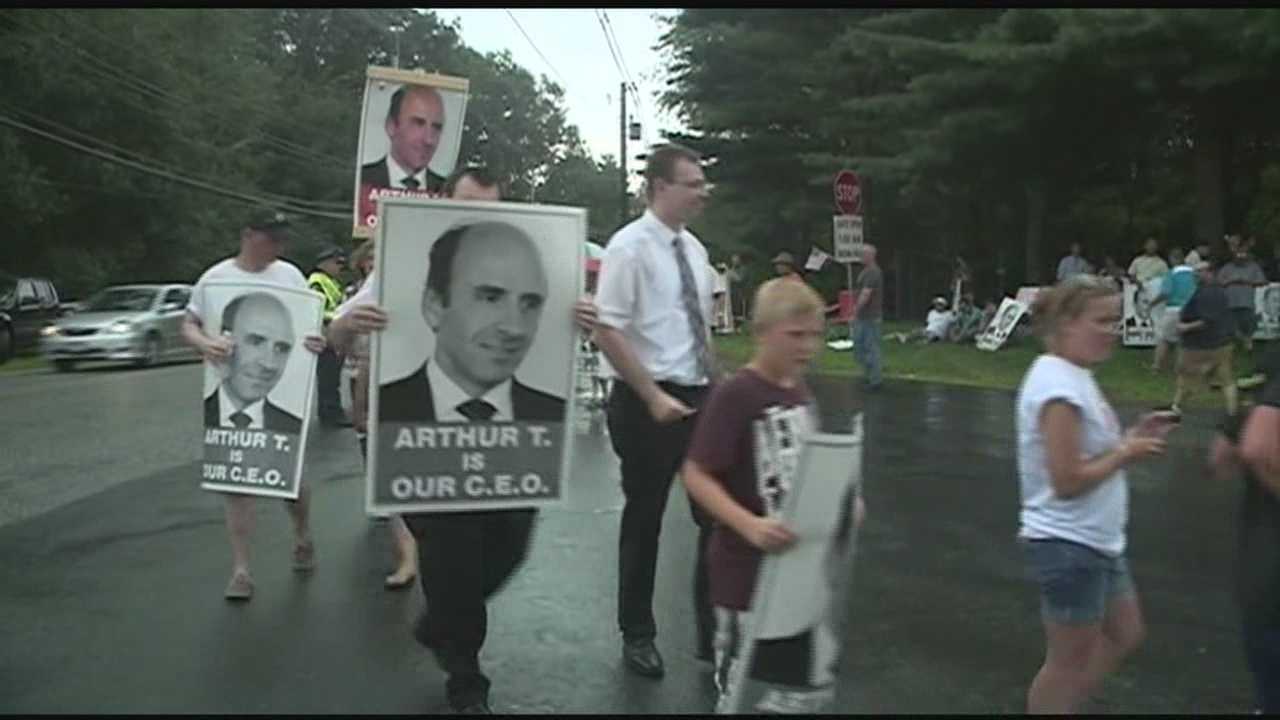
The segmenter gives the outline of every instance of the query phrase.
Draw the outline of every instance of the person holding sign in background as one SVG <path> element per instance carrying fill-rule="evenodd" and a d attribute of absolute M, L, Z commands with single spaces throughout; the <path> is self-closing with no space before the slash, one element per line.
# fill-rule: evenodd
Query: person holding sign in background
<path fill-rule="evenodd" d="M 444 361 L 453 373 L 461 363 L 468 368 L 432 385 L 429 374 L 431 363 L 407 379 L 382 389 L 380 414 L 436 422 L 471 422 L 471 418 L 563 417 L 563 400 L 550 396 L 521 400 L 512 375 L 528 348 L 529 323 L 542 307 L 537 301 L 539 273 L 531 271 L 541 260 L 526 257 L 525 239 L 496 228 L 476 228 L 480 233 L 467 240 L 462 233 L 432 257 L 428 286 L 424 291 L 424 311 L 437 334 L 437 359 L 450 354 L 467 356 Z M 506 510 L 407 514 L 403 518 L 418 542 L 419 578 L 428 607 L 413 629 L 418 642 L 432 651 L 447 675 L 446 690 L 451 708 L 463 713 L 488 714 L 490 681 L 481 670 L 478 656 L 488 632 L 487 601 L 504 586 L 526 558 L 537 509 Z M 375 304 L 377 277 L 371 274 L 359 291 L 340 308 L 329 328 L 329 338 L 339 349 L 348 347 L 356 336 L 384 330 L 389 322 L 386 312 Z M 483 168 L 465 167 L 455 171 L 445 183 L 445 191 L 452 200 L 500 201 L 500 187 Z M 477 257 L 507 257 L 506 263 L 523 265 L 512 278 L 522 289 L 512 294 L 476 274 L 492 266 L 488 263 L 469 264 L 463 250 Z M 511 311 L 505 316 L 514 323 L 505 329 L 475 323 L 484 313 L 468 316 L 464 308 L 477 302 L 500 303 Z M 590 332 L 596 317 L 595 305 L 582 299 L 574 307 L 576 322 Z M 432 390 L 451 383 L 455 388 L 439 395 Z M 444 401 L 447 394 L 460 402 Z"/>
<path fill-rule="evenodd" d="M 1137 593 L 1125 555 L 1129 489 L 1124 468 L 1135 461 L 1164 453 L 1166 435 L 1178 418 L 1171 413 L 1150 413 L 1126 432 L 1095 381 L 1093 370 L 1114 352 L 1117 322 L 1121 316 L 1121 297 L 1110 281 L 1079 274 L 1039 293 L 1031 312 L 1047 349 L 1032 365 L 1021 383 L 1015 408 L 1021 505 L 1019 541 L 1025 552 L 1029 575 L 1039 586 L 1042 625 L 1048 642 L 1045 659 L 1027 694 L 1027 713 L 1074 713 L 1108 674 L 1141 643 L 1145 630 Z"/>
<path fill-rule="evenodd" d="M 619 542 L 618 625 L 623 637 L 623 660 L 631 672 L 658 679 L 666 670 L 654 642 L 657 632 L 653 611 L 653 594 L 660 530 L 671 484 L 683 460 L 693 429 L 693 416 L 706 398 L 716 373 L 710 334 L 713 280 L 705 246 L 685 227 L 703 208 L 710 191 L 696 152 L 673 143 L 652 149 L 645 168 L 647 212 L 612 235 L 604 256 L 596 300 L 600 311 L 595 340 L 608 359 L 615 378 L 606 416 L 612 445 L 620 459 L 624 504 Z M 712 526 L 698 506 L 690 504 L 695 523 L 699 528 L 699 543 L 694 568 L 694 600 L 699 658 L 712 660 L 712 621 L 703 557 Z"/>
<path fill-rule="evenodd" d="M 239 253 L 212 266 L 201 275 L 193 289 L 181 330 L 184 340 L 202 353 L 207 362 L 219 367 L 231 363 L 249 373 L 264 376 L 271 372 L 263 366 L 241 365 L 241 359 L 249 352 L 257 352 L 268 338 L 261 334 L 249 335 L 247 326 L 241 324 L 241 335 L 212 337 L 203 330 L 208 321 L 204 289 L 207 282 L 218 281 L 264 282 L 308 290 L 307 282 L 298 268 L 279 259 L 289 224 L 284 214 L 272 211 L 260 211 L 252 214 L 241 230 Z M 249 542 L 253 527 L 253 496 L 226 493 L 226 522 L 233 554 L 233 570 L 225 592 L 226 599 L 247 600 L 252 596 L 253 585 L 249 567 Z M 315 568 L 314 548 L 309 529 L 309 486 L 302 482 L 297 500 L 287 501 L 294 528 L 293 568 L 304 573 Z M 325 350 L 324 337 L 307 335 L 304 342 L 309 351 L 318 354 Z M 270 343 L 273 347 L 263 352 L 279 352 L 276 343 Z"/>
<path fill-rule="evenodd" d="M 729 671 L 742 652 L 741 641 L 763 554 L 785 551 L 797 538 L 778 518 L 789 490 L 787 481 L 778 485 L 775 473 L 763 478 L 760 467 L 778 468 L 779 463 L 769 460 L 770 447 L 757 447 L 754 438 L 763 436 L 763 424 L 781 420 L 795 428 L 795 438 L 817 427 L 816 407 L 803 375 L 822 343 L 825 331 L 824 302 L 809 286 L 777 278 L 760 286 L 754 301 L 751 326 L 756 345 L 752 360 L 731 378 L 716 386 L 700 416 L 681 475 L 692 499 L 716 521 L 707 554 L 710 595 L 716 618 L 715 647 L 715 680 L 721 703 L 729 696 Z M 812 653 L 813 638 L 807 633 L 797 637 L 760 643 L 753 671 L 792 685 L 808 685 L 808 679 L 794 676 L 807 671 L 811 663 L 799 661 Z M 861 497 L 856 499 L 855 523 L 860 526 L 865 510 Z"/>

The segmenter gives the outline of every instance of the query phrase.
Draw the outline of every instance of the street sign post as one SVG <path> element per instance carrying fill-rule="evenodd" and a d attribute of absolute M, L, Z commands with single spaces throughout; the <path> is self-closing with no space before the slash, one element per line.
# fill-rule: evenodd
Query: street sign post
<path fill-rule="evenodd" d="M 833 217 L 833 246 L 834 258 L 837 262 L 845 264 L 847 287 L 852 295 L 853 285 L 852 264 L 859 261 L 859 249 L 863 242 L 862 193 L 862 183 L 858 175 L 852 169 L 844 169 L 836 174 L 833 183 L 834 200 L 839 213 Z"/>

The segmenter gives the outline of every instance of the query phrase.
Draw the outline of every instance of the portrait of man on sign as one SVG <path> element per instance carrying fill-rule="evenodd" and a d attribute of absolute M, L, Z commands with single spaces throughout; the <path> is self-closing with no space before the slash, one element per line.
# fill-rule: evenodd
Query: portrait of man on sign
<path fill-rule="evenodd" d="M 565 413 L 565 399 L 528 387 L 514 377 L 536 337 L 548 291 L 547 277 L 541 257 L 528 234 L 513 225 L 493 221 L 464 224 L 445 232 L 430 249 L 426 282 L 422 292 L 421 311 L 435 338 L 434 353 L 418 370 L 407 377 L 382 387 L 381 416 L 383 420 L 402 422 L 562 421 Z"/>
<path fill-rule="evenodd" d="M 280 300 L 268 292 L 252 292 L 237 297 L 227 304 L 222 315 L 222 333 L 231 339 L 234 346 L 220 383 L 204 402 L 205 427 L 259 430 L 296 434 L 301 433 L 302 419 L 274 404 L 267 398 L 280 381 L 296 342 L 291 314 Z"/>
<path fill-rule="evenodd" d="M 378 198 L 393 196 L 414 196 L 435 197 L 442 194 L 445 179 L 455 168 L 460 147 L 469 84 L 467 80 L 410 71 L 371 67 L 368 72 L 357 161 L 359 169 L 356 185 L 356 229 L 359 236 L 367 236 L 377 223 Z"/>

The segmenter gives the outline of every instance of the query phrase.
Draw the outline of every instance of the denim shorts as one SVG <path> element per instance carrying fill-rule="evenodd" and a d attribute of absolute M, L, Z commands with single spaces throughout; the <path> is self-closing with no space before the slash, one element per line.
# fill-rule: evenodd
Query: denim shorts
<path fill-rule="evenodd" d="M 1082 544 L 1059 539 L 1037 540 L 1023 538 L 1019 541 L 1026 553 L 1028 573 L 1040 588 L 1042 618 L 1053 623 L 1077 625 L 1099 622 L 1104 618 L 1108 601 L 1113 598 L 1135 593 L 1134 584 L 1125 558 L 1109 556 Z"/>

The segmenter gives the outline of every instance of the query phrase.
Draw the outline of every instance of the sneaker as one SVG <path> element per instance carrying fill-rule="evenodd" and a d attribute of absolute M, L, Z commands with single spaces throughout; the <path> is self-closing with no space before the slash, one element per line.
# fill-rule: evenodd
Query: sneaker
<path fill-rule="evenodd" d="M 293 554 L 293 569 L 297 572 L 309 572 L 315 570 L 315 551 L 313 542 L 309 541 L 304 544 L 299 544 L 294 547 Z"/>
<path fill-rule="evenodd" d="M 251 598 L 253 590 L 253 583 L 250 575 L 246 572 L 234 572 L 230 579 L 225 591 L 224 596 L 227 600 L 233 600 L 246 601 Z"/>

